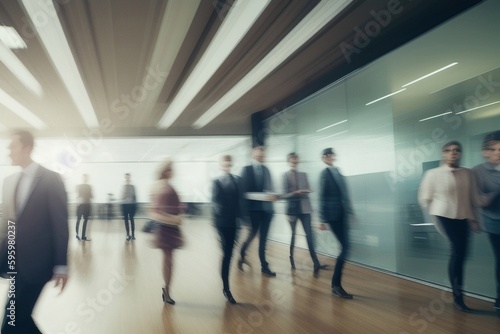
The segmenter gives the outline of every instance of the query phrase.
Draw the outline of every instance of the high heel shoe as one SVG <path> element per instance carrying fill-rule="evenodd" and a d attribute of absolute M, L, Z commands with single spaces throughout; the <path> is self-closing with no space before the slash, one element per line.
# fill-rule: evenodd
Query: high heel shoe
<path fill-rule="evenodd" d="M 230 291 L 231 290 L 227 290 L 223 289 L 223 293 L 225 297 L 231 304 L 235 304 L 237 303 L 233 296 L 232 295 Z"/>
<path fill-rule="evenodd" d="M 296 269 L 296 268 L 293 256 L 289 256 L 291 267 L 292 269 Z"/>
<path fill-rule="evenodd" d="M 173 305 L 175 304 L 175 301 L 171 298 L 170 297 L 167 293 L 165 288 L 162 288 L 162 299 L 164 303 L 167 303 Z"/>

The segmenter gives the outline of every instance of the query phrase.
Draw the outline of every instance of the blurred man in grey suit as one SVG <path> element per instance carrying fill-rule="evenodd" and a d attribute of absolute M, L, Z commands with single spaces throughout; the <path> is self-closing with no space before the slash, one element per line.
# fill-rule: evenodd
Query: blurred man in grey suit
<path fill-rule="evenodd" d="M 314 266 L 314 273 L 317 274 L 320 269 L 325 269 L 326 265 L 321 265 L 317 257 L 314 246 L 314 242 L 311 224 L 311 217 L 312 207 L 309 198 L 309 193 L 311 192 L 306 173 L 298 171 L 299 158 L 297 154 L 293 152 L 287 155 L 287 159 L 291 169 L 285 173 L 283 179 L 283 193 L 282 198 L 287 201 L 286 211 L 292 232 L 290 247 L 290 262 L 292 269 L 295 269 L 294 252 L 296 233 L 296 229 L 297 221 L 300 219 L 305 233 L 308 247 Z"/>
<path fill-rule="evenodd" d="M 345 291 L 341 284 L 342 271 L 350 247 L 350 243 L 348 237 L 348 221 L 353 212 L 344 177 L 334 165 L 335 155 L 332 148 L 325 148 L 322 153 L 322 160 L 328 166 L 320 173 L 320 192 L 319 196 L 320 202 L 320 211 L 321 229 L 325 231 L 327 223 L 343 248 L 337 258 L 337 262 L 335 267 L 331 285 L 333 293 L 341 298 L 350 299 L 354 297 Z"/>
<path fill-rule="evenodd" d="M 0 247 L 0 268 L 3 275 L 9 279 L 10 287 L 14 286 L 14 293 L 9 293 L 2 329 L 2 334 L 15 333 L 21 333 L 26 334 L 41 333 L 30 315 L 45 284 L 52 279 L 56 281 L 56 286 L 61 286 L 61 291 L 65 287 L 68 277 L 67 272 L 68 222 L 67 195 L 60 175 L 47 169 L 32 161 L 31 156 L 34 144 L 33 136 L 28 131 L 16 131 L 13 136 L 9 147 L 12 164 L 21 167 L 22 171 L 6 178 L 3 185 L 3 214 L 2 229 L 7 232 L 2 236 Z"/>

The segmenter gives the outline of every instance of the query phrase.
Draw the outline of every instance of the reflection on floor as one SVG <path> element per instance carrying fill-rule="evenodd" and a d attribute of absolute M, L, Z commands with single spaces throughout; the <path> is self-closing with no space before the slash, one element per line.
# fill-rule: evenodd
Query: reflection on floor
<path fill-rule="evenodd" d="M 277 274 L 276 278 L 262 277 L 257 255 L 257 239 L 252 244 L 249 258 L 254 267 L 242 273 L 233 266 L 231 273 L 232 292 L 238 304 L 233 306 L 225 301 L 219 276 L 220 254 L 217 237 L 208 219 L 187 220 L 183 227 L 187 242 L 185 248 L 176 252 L 172 296 L 178 304 L 166 307 L 161 301 L 161 253 L 150 246 L 151 235 L 138 232 L 136 242 L 126 242 L 122 221 L 92 221 L 91 242 L 81 242 L 72 237 L 70 246 L 71 278 L 66 290 L 60 296 L 51 284 L 47 285 L 35 311 L 35 318 L 44 334 L 83 334 L 194 333 L 386 333 L 500 333 L 500 321 L 491 310 L 491 303 L 470 298 L 465 301 L 472 307 L 479 310 L 476 314 L 461 313 L 453 309 L 449 293 L 349 264 L 345 267 L 344 288 L 355 296 L 353 300 L 344 300 L 332 295 L 329 288 L 335 259 L 320 257 L 321 262 L 329 265 L 329 269 L 321 272 L 318 278 L 312 276 L 312 264 L 308 252 L 301 250 L 296 251 L 296 270 L 292 271 L 289 266 L 287 246 L 272 242 L 268 242 L 268 260 Z M 0 286 L 2 295 L 6 294 L 7 285 L 4 281 Z M 142 227 L 143 222 L 138 222 L 138 230 Z"/>

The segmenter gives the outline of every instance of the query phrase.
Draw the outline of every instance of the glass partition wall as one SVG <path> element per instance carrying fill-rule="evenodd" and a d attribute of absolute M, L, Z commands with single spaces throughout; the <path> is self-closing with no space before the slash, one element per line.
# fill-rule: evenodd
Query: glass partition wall
<path fill-rule="evenodd" d="M 308 174 L 313 191 L 319 187 L 319 173 L 325 166 L 321 160 L 321 150 L 333 146 L 337 159 L 336 164 L 346 177 L 357 219 L 350 232 L 352 243 L 351 261 L 440 285 L 448 286 L 447 267 L 449 252 L 448 241 L 437 232 L 422 213 L 417 201 L 417 191 L 424 171 L 438 165 L 441 155 L 441 145 L 450 140 L 459 140 L 464 146 L 462 165 L 471 167 L 482 162 L 481 143 L 485 133 L 500 129 L 500 44 L 497 39 L 500 28 L 496 15 L 500 12 L 500 1 L 486 1 L 430 32 L 267 120 L 268 135 L 268 158 L 276 183 L 281 187 L 281 176 L 287 169 L 286 154 L 293 151 L 298 153 L 302 162 L 299 168 Z M 466 265 L 466 291 L 489 297 L 495 296 L 493 256 L 487 236 L 483 233 L 471 235 L 471 245 Z M 289 242 L 290 233 L 282 205 L 278 204 L 270 235 L 273 240 Z M 331 232 L 316 230 L 315 235 L 318 252 L 331 255 L 338 255 L 338 245 Z M 317 192 L 312 192 L 313 208 L 318 209 Z M 319 223 L 316 211 L 312 221 Z"/>

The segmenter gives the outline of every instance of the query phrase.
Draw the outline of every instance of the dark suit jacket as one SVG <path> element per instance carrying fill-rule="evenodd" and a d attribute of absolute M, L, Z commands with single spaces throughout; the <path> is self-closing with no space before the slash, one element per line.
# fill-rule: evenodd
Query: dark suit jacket
<path fill-rule="evenodd" d="M 19 209 L 20 215 L 16 217 L 14 201 L 15 193 L 20 174 L 11 175 L 5 179 L 3 187 L 3 224 L 6 225 L 8 220 L 15 222 L 15 256 L 17 277 L 28 283 L 43 283 L 52 279 L 54 266 L 59 265 L 67 265 L 68 227 L 67 195 L 60 175 L 39 165 L 24 207 Z M 0 250 L 0 259 L 4 260 L 7 255 L 7 241 L 4 235 Z"/>
<path fill-rule="evenodd" d="M 348 214 L 352 214 L 352 209 L 344 178 L 340 173 L 332 173 L 329 166 L 320 173 L 320 191 L 319 195 L 320 205 L 320 221 L 331 221 L 346 220 Z"/>
<path fill-rule="evenodd" d="M 254 170 L 253 165 L 248 165 L 243 168 L 241 177 L 242 179 L 242 183 L 243 193 L 254 192 L 262 192 L 269 191 L 273 192 L 274 188 L 272 182 L 271 175 L 268 168 L 262 164 L 262 170 L 264 178 L 264 183 L 258 186 Z M 248 211 L 265 211 L 270 213 L 274 213 L 273 204 L 271 201 L 245 200 L 245 204 L 244 209 L 246 214 L 248 214 Z"/>
<path fill-rule="evenodd" d="M 231 179 L 232 181 L 230 186 L 224 184 L 221 178 L 214 179 L 212 187 L 212 201 L 214 224 L 220 227 L 236 227 L 237 219 L 241 217 L 242 209 L 242 195 L 241 178 L 231 174 Z"/>

